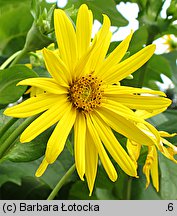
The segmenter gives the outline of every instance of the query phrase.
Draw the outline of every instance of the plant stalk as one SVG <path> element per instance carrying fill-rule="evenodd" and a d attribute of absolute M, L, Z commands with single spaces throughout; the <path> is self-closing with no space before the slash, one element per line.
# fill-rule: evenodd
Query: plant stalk
<path fill-rule="evenodd" d="M 48 196 L 47 200 L 53 200 L 61 188 L 66 182 L 68 179 L 72 174 L 75 170 L 75 166 L 76 167 L 74 163 L 66 173 L 60 180 L 52 191 L 50 195 Z"/>
<path fill-rule="evenodd" d="M 27 54 L 27 53 L 26 49 L 22 49 L 13 61 L 11 62 L 10 67 L 11 67 L 16 64 L 17 64 L 20 59 Z"/>
<path fill-rule="evenodd" d="M 38 115 L 36 116 L 36 115 L 29 118 L 26 119 L 19 127 L 15 129 L 12 133 L 5 141 L 5 142 L 0 145 L 0 159 L 2 158 L 5 153 L 17 138 L 24 130 L 24 128 L 25 130 L 27 126 L 36 119 Z"/>
<path fill-rule="evenodd" d="M 8 129 L 19 119 L 17 118 L 11 118 L 0 130 L 0 140 L 1 138 Z"/>

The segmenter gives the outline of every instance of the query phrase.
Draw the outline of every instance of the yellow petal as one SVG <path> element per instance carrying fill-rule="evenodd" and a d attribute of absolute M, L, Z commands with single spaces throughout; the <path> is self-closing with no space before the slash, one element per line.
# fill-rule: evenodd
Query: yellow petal
<path fill-rule="evenodd" d="M 63 114 L 63 112 L 67 109 L 68 105 L 65 98 L 65 100 L 61 100 L 57 103 L 35 120 L 27 127 L 21 135 L 20 140 L 23 144 L 25 142 L 29 142 L 32 140 L 44 131 L 60 120 Z"/>
<path fill-rule="evenodd" d="M 85 117 L 82 113 L 78 113 L 74 126 L 74 146 L 75 160 L 77 171 L 82 181 L 83 179 L 84 181 L 83 177 L 85 173 L 85 145 L 86 127 Z"/>
<path fill-rule="evenodd" d="M 173 133 L 171 134 L 165 131 L 159 131 L 160 136 L 163 137 L 173 137 L 177 135 L 177 133 Z"/>
<path fill-rule="evenodd" d="M 135 114 L 136 112 L 136 114 L 144 119 L 147 119 L 152 117 L 156 115 L 165 111 L 166 110 L 166 106 L 165 108 L 153 110 L 136 110 Z"/>
<path fill-rule="evenodd" d="M 165 109 L 166 108 L 171 104 L 171 100 L 167 98 L 161 97 L 150 96 L 132 95 L 126 95 L 122 94 L 117 97 L 109 97 L 110 99 L 118 102 L 123 104 L 131 109 L 148 110 L 148 111 L 153 110 Z"/>
<path fill-rule="evenodd" d="M 159 150 L 162 150 L 162 147 L 160 143 L 160 135 L 158 131 L 154 126 L 147 122 L 144 122 L 144 126 L 145 130 L 143 130 L 145 133 L 153 139 L 155 144 Z M 141 124 L 138 124 L 138 128 L 139 126 Z M 142 123 L 140 127 L 141 129 L 142 125 Z"/>
<path fill-rule="evenodd" d="M 113 165 L 108 156 L 98 135 L 97 130 L 92 123 L 92 122 L 89 116 L 87 116 L 87 124 L 88 130 L 91 136 L 96 147 L 100 158 L 104 168 L 107 173 L 109 177 L 112 181 L 116 181 L 117 177 L 117 173 Z"/>
<path fill-rule="evenodd" d="M 86 158 L 85 167 L 85 174 L 87 181 L 90 192 L 89 196 L 93 195 L 92 194 L 93 189 L 96 176 L 98 163 L 98 152 L 96 148 L 92 138 L 88 132 L 87 130 L 86 135 L 86 143 L 85 160 Z"/>
<path fill-rule="evenodd" d="M 177 163 L 177 161 L 174 157 L 175 154 L 176 156 L 177 152 L 177 147 L 172 144 L 167 140 L 163 138 L 161 138 L 161 142 L 169 147 L 167 148 L 164 146 L 162 146 L 163 151 L 161 151 L 162 154 L 169 159 L 176 163 Z"/>
<path fill-rule="evenodd" d="M 46 66 L 48 71 L 55 80 L 61 85 L 68 87 L 68 84 L 71 80 L 71 76 L 70 72 L 69 72 L 67 67 L 63 61 L 61 59 L 56 53 L 45 48 L 43 50 L 43 54 Z"/>
<path fill-rule="evenodd" d="M 155 50 L 155 45 L 153 44 L 144 48 L 138 52 L 122 62 L 117 65 L 110 68 L 104 76 L 104 80 L 110 84 L 115 83 L 125 78 L 129 75 L 134 72 L 138 69 L 150 59 L 153 54 Z"/>
<path fill-rule="evenodd" d="M 93 17 L 92 13 L 88 8 L 86 4 L 82 4 L 80 8 L 79 9 L 76 24 L 76 36 L 77 40 L 78 54 L 79 58 L 85 54 L 90 46 L 91 38 L 92 29 Z"/>
<path fill-rule="evenodd" d="M 159 189 L 159 180 L 158 165 L 158 157 L 157 152 L 155 147 L 154 146 L 151 148 L 155 149 L 153 151 L 153 162 L 151 168 L 151 175 L 153 184 L 157 191 L 158 193 Z"/>
<path fill-rule="evenodd" d="M 151 175 L 153 184 L 157 191 L 158 193 L 159 189 L 159 182 L 158 165 L 158 159 L 157 152 L 155 146 L 152 146 L 148 148 L 148 153 L 145 164 L 143 168 L 143 173 L 145 174 L 146 178 L 146 189 L 149 185 L 150 181 L 150 173 Z"/>
<path fill-rule="evenodd" d="M 152 139 L 144 133 L 131 121 L 121 116 L 116 113 L 102 107 L 101 109 L 97 110 L 97 112 L 104 121 L 112 128 L 119 133 L 123 135 L 131 140 L 136 141 L 134 142 L 140 143 L 146 145 L 154 145 L 154 143 Z"/>
<path fill-rule="evenodd" d="M 101 45 L 94 51 L 92 56 L 89 60 L 87 67 L 88 67 L 88 73 L 92 72 L 94 71 L 96 75 L 98 73 L 99 69 L 103 63 L 104 60 L 109 47 L 112 35 L 113 34 L 109 31 L 105 37 L 105 39 L 103 40 Z"/>
<path fill-rule="evenodd" d="M 132 160 L 136 162 L 138 159 L 140 154 L 141 146 L 141 145 L 132 141 L 128 139 L 127 142 L 126 146 L 129 154 L 131 156 Z"/>
<path fill-rule="evenodd" d="M 164 92 L 160 91 L 158 91 L 146 89 L 137 88 L 124 86 L 111 85 L 107 85 L 105 89 L 104 90 L 104 94 L 108 96 L 119 97 L 119 95 L 124 94 L 144 94 L 146 93 L 152 95 L 166 96 L 166 94 Z"/>
<path fill-rule="evenodd" d="M 114 65 L 120 62 L 120 61 L 124 56 L 127 50 L 131 39 L 133 34 L 132 30 L 131 32 L 118 46 L 113 50 L 105 60 L 100 69 L 98 73 L 99 75 L 104 77 L 104 73 L 105 75 L 109 69 Z"/>
<path fill-rule="evenodd" d="M 135 165 L 123 148 L 115 137 L 111 129 L 110 128 L 104 121 L 100 119 L 100 117 L 95 114 L 92 114 L 91 118 L 94 125 L 96 129 L 98 134 L 105 146 L 108 151 L 121 168 L 124 172 L 131 176 L 137 176 L 136 167 Z"/>
<path fill-rule="evenodd" d="M 108 99 L 106 99 L 105 102 L 102 102 L 102 107 L 104 107 L 109 110 L 114 112 L 126 118 L 127 119 L 134 120 L 132 121 L 139 122 L 144 122 L 144 120 L 135 114 L 132 110 L 118 102 L 113 101 Z"/>
<path fill-rule="evenodd" d="M 96 40 L 94 40 L 94 41 L 91 45 L 87 51 L 78 61 L 75 68 L 74 75 L 73 73 L 74 78 L 76 78 L 80 77 L 84 75 L 88 72 L 88 68 L 86 66 L 89 61 L 89 60 L 92 56 L 96 46 Z"/>
<path fill-rule="evenodd" d="M 61 58 L 64 62 L 70 71 L 73 71 L 75 65 L 77 60 L 77 46 L 76 35 L 75 30 L 71 21 L 63 10 L 59 9 L 55 9 L 54 14 L 54 21 L 55 31 L 59 49 L 60 50 Z"/>
<path fill-rule="evenodd" d="M 46 94 L 41 94 L 36 97 L 34 97 L 30 98 L 18 105 L 8 108 L 4 111 L 4 114 L 8 116 L 11 116 L 19 118 L 24 118 L 35 115 L 44 111 L 48 109 L 53 106 L 56 102 L 58 100 L 62 97 L 61 96 L 48 93 L 44 93 Z"/>
<path fill-rule="evenodd" d="M 42 176 L 46 169 L 47 169 L 48 163 L 45 158 L 44 158 L 42 162 L 37 170 L 35 174 L 36 177 L 38 177 Z"/>
<path fill-rule="evenodd" d="M 47 162 L 51 164 L 52 163 L 56 160 L 59 155 L 63 150 L 65 143 L 70 132 L 74 124 L 76 117 L 76 110 L 74 109 L 72 109 L 71 105 L 68 105 L 68 107 L 63 116 L 55 128 L 47 144 L 46 154 L 46 158 Z"/>
<path fill-rule="evenodd" d="M 109 18 L 105 15 L 103 15 L 104 18 L 102 27 L 95 37 L 94 41 L 95 40 L 97 41 L 96 44 L 94 51 L 93 51 L 91 56 L 87 64 L 87 70 L 89 70 L 85 73 L 90 73 L 95 71 L 99 69 L 106 55 L 107 51 L 109 47 L 112 34 L 110 30 L 110 22 Z"/>
<path fill-rule="evenodd" d="M 30 79 L 26 79 L 21 81 L 16 85 L 28 85 L 40 88 L 41 89 L 50 93 L 57 94 L 66 94 L 68 93 L 67 88 L 65 88 L 57 84 L 54 79 L 50 78 L 28 78 Z"/>

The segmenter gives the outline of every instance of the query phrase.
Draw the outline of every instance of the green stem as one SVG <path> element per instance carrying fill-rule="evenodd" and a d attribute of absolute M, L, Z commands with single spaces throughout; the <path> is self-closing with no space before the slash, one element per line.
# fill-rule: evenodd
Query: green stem
<path fill-rule="evenodd" d="M 38 115 L 37 116 L 33 116 L 29 118 L 26 119 L 19 127 L 14 130 L 11 134 L 0 146 L 0 158 L 2 158 L 4 154 L 9 148 L 17 138 L 24 130 L 28 125 L 36 119 Z"/>
<path fill-rule="evenodd" d="M 14 60 L 12 62 L 10 65 L 10 67 L 16 64 L 21 58 L 27 54 L 27 53 L 26 49 L 22 49 L 24 50 L 21 50 Z"/>
<path fill-rule="evenodd" d="M 128 177 L 127 183 L 127 187 L 126 200 L 130 200 L 131 198 L 131 191 L 132 181 L 132 177 Z"/>
<path fill-rule="evenodd" d="M 57 194 L 58 192 L 61 188 L 66 182 L 70 176 L 71 176 L 74 171 L 76 166 L 75 165 L 74 163 L 66 173 L 57 184 L 54 189 L 53 189 L 51 193 L 48 197 L 47 200 L 53 200 Z"/>
<path fill-rule="evenodd" d="M 0 66 L 0 70 L 2 70 L 6 68 L 20 53 L 21 51 L 22 50 L 18 51 L 12 55 Z"/>
<path fill-rule="evenodd" d="M 156 14 L 155 21 L 157 21 L 159 15 L 165 2 L 165 0 L 163 0 L 163 1 L 160 6 Z"/>
<path fill-rule="evenodd" d="M 0 130 L 0 139 L 8 129 L 19 119 L 17 118 L 11 118 Z"/>

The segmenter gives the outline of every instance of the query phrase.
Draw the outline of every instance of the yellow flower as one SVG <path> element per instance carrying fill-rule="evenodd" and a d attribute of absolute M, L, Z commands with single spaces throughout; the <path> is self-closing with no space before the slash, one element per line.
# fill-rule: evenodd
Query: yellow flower
<path fill-rule="evenodd" d="M 158 158 L 157 149 L 166 157 L 176 163 L 177 163 L 177 161 L 174 157 L 177 153 L 177 147 L 173 145 L 167 140 L 163 137 L 172 137 L 176 135 L 176 133 L 170 134 L 164 131 L 157 131 L 155 128 L 150 130 L 147 126 L 141 123 L 136 124 L 140 129 L 154 140 L 154 145 L 150 146 L 148 146 L 148 152 L 147 157 L 145 163 L 143 167 L 143 173 L 145 174 L 146 178 L 146 189 L 149 185 L 150 181 L 150 174 L 152 178 L 152 182 L 157 191 L 159 191 L 159 183 L 158 164 Z M 129 153 L 130 156 L 134 162 L 135 165 L 137 165 L 137 161 L 140 155 L 140 151 L 143 145 L 147 144 L 142 142 L 144 141 L 139 142 L 135 142 L 129 139 L 127 141 L 127 149 Z M 136 111 L 135 113 L 139 116 L 145 119 L 149 118 L 163 111 L 160 109 L 152 112 L 149 112 L 141 110 Z M 151 127 L 153 127 L 152 124 Z"/>
<path fill-rule="evenodd" d="M 53 163 L 63 150 L 66 140 L 73 126 L 74 128 L 74 153 L 77 172 L 82 180 L 86 177 L 91 195 L 97 171 L 98 160 L 99 158 L 110 179 L 114 182 L 117 178 L 117 173 L 107 153 L 107 150 L 112 157 L 127 174 L 131 176 L 137 177 L 136 166 L 129 156 L 114 136 L 112 129 L 119 133 L 136 142 L 142 141 L 148 145 L 153 145 L 154 141 L 136 126 L 136 122 L 143 122 L 145 121 L 134 113 L 133 109 L 139 109 L 152 111 L 161 108 L 166 109 L 171 102 L 169 99 L 165 98 L 165 94 L 161 92 L 121 86 L 119 82 L 142 66 L 153 54 L 155 49 L 155 45 L 150 45 L 141 50 L 124 61 L 120 62 L 127 50 L 132 36 L 132 31 L 120 44 L 115 50 L 106 57 L 111 38 L 110 21 L 106 15 L 103 15 L 103 26 L 91 42 L 91 36 L 93 17 L 92 13 L 84 3 L 79 9 L 75 29 L 71 21 L 63 10 L 56 9 L 54 13 L 54 21 L 55 31 L 59 49 L 59 54 L 47 49 L 42 50 L 46 66 L 52 78 L 32 78 L 21 81 L 18 85 L 29 85 L 42 89 L 46 92 L 33 97 L 14 107 L 8 108 L 5 112 L 6 115 L 22 118 L 34 115 L 38 113 L 43 113 L 35 121 L 31 123 L 21 135 L 20 140 L 22 143 L 29 142 L 52 125 L 57 124 L 51 136 L 48 141 L 45 156 L 42 163 L 36 173 L 36 176 L 41 176 L 44 172 L 49 164 Z M 151 96 L 141 96 L 140 93 L 147 93 Z"/>

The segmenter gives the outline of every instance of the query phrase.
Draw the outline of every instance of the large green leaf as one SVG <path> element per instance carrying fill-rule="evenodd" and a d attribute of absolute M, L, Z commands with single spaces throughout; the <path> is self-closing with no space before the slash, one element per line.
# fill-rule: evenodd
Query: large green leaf
<path fill-rule="evenodd" d="M 177 164 L 169 160 L 162 155 L 159 156 L 161 156 L 159 162 L 161 173 L 161 182 L 160 180 L 161 185 L 160 189 L 161 197 L 164 199 L 172 200 L 176 200 L 177 198 Z"/>
<path fill-rule="evenodd" d="M 34 71 L 23 65 L 16 65 L 14 66 L 0 71 L 0 104 L 6 104 L 14 102 L 18 100 L 24 92 L 25 92 L 26 88 L 25 86 L 16 86 L 16 84 L 20 81 L 24 79 L 33 77 L 37 77 L 37 75 Z"/>
<path fill-rule="evenodd" d="M 168 133 L 172 133 L 177 132 L 177 110 L 168 110 L 150 119 L 151 123 L 153 123 L 158 129 L 159 130 L 164 130 L 170 132 Z"/>
<path fill-rule="evenodd" d="M 94 1 L 86 0 L 69 0 L 67 6 L 66 4 L 66 8 L 70 7 L 73 5 L 77 8 L 82 4 L 84 3 L 88 5 L 88 6 L 92 11 L 94 15 L 94 18 L 98 20 L 102 23 L 102 14 L 107 14 L 109 17 L 113 26 L 124 26 L 128 24 L 128 21 L 120 14 L 116 8 L 116 2 L 115 4 L 114 0 L 98 0 Z"/>
<path fill-rule="evenodd" d="M 22 49 L 25 43 L 25 39 L 28 32 L 32 24 L 33 20 L 33 18 L 30 11 L 31 5 L 31 0 L 25 0 L 21 1 L 17 0 L 1 0 L 0 3 L 1 12 L 0 15 L 0 55 L 10 55 L 19 50 Z M 41 1 L 37 0 L 40 5 L 40 6 L 43 10 L 44 7 L 48 9 L 52 6 L 49 4 L 44 0 Z"/>
<path fill-rule="evenodd" d="M 43 182 L 42 181 L 38 181 L 36 178 L 27 176 L 29 177 L 23 177 L 21 185 L 17 185 L 17 184 L 11 182 L 7 182 L 1 186 L 0 191 L 1 191 L 0 195 L 0 199 L 3 200 L 44 200 L 47 198 L 51 190 L 50 187 Z"/>
<path fill-rule="evenodd" d="M 146 71 L 146 78 L 148 82 L 148 79 L 152 80 L 161 81 L 160 75 L 163 74 L 170 78 L 171 78 L 172 74 L 172 71 L 169 63 L 163 56 L 157 55 L 153 55 L 151 59 L 149 60 L 148 65 Z"/>
<path fill-rule="evenodd" d="M 131 55 L 137 52 L 144 47 L 144 46 L 147 42 L 148 34 L 146 26 L 144 26 L 140 27 L 138 30 L 137 29 L 134 33 L 131 41 L 128 50 L 129 51 Z"/>
<path fill-rule="evenodd" d="M 43 155 L 44 155 L 47 142 L 51 134 L 51 130 L 53 129 L 49 129 L 30 142 L 28 143 L 23 143 L 25 144 L 20 143 L 19 138 L 16 140 L 12 147 L 7 150 L 3 158 L 14 162 L 26 162 L 35 160 L 39 158 Z M 12 128 L 10 131 L 6 132 L 7 134 L 8 135 L 11 131 L 13 128 L 12 126 Z"/>
<path fill-rule="evenodd" d="M 32 17 L 30 13 L 30 0 L 20 1 L 14 0 L 16 1 L 7 0 L 9 1 L 1 1 L 0 6 L 1 10 L 0 17 L 0 52 L 8 55 L 13 53 L 18 50 L 23 48 L 25 40 L 25 37 L 32 23 Z"/>
<path fill-rule="evenodd" d="M 175 85 L 176 87 L 177 85 L 177 61 L 176 63 L 177 55 L 177 51 L 172 51 L 174 52 L 168 52 L 170 53 L 163 54 L 163 58 L 164 56 L 168 61 L 172 69 L 172 78 L 171 78 L 173 82 Z M 176 91 L 177 93 L 177 90 Z"/>
<path fill-rule="evenodd" d="M 41 159 L 29 162 L 22 162 L 18 163 L 12 162 L 7 160 L 0 164 L 0 186 L 6 182 L 12 182 L 18 185 L 21 185 L 22 179 L 25 177 L 35 177 L 35 173 L 37 169 L 41 162 Z M 69 168 L 73 163 L 73 159 L 68 151 L 65 149 L 61 154 L 54 164 L 49 165 L 46 171 L 42 177 L 38 178 L 36 178 L 37 180 L 43 182 L 49 186 L 50 188 L 54 188 L 57 183 L 63 176 L 67 171 Z M 71 180 L 76 177 L 69 177 L 71 178 L 67 181 L 71 181 Z"/>
<path fill-rule="evenodd" d="M 131 197 L 132 200 L 161 200 L 160 194 L 156 192 L 156 191 L 152 185 L 152 184 L 151 182 L 149 186 L 146 190 L 145 188 L 146 180 L 144 176 L 143 177 L 143 173 L 138 179 L 133 179 L 132 186 L 131 185 L 132 190 Z"/>

